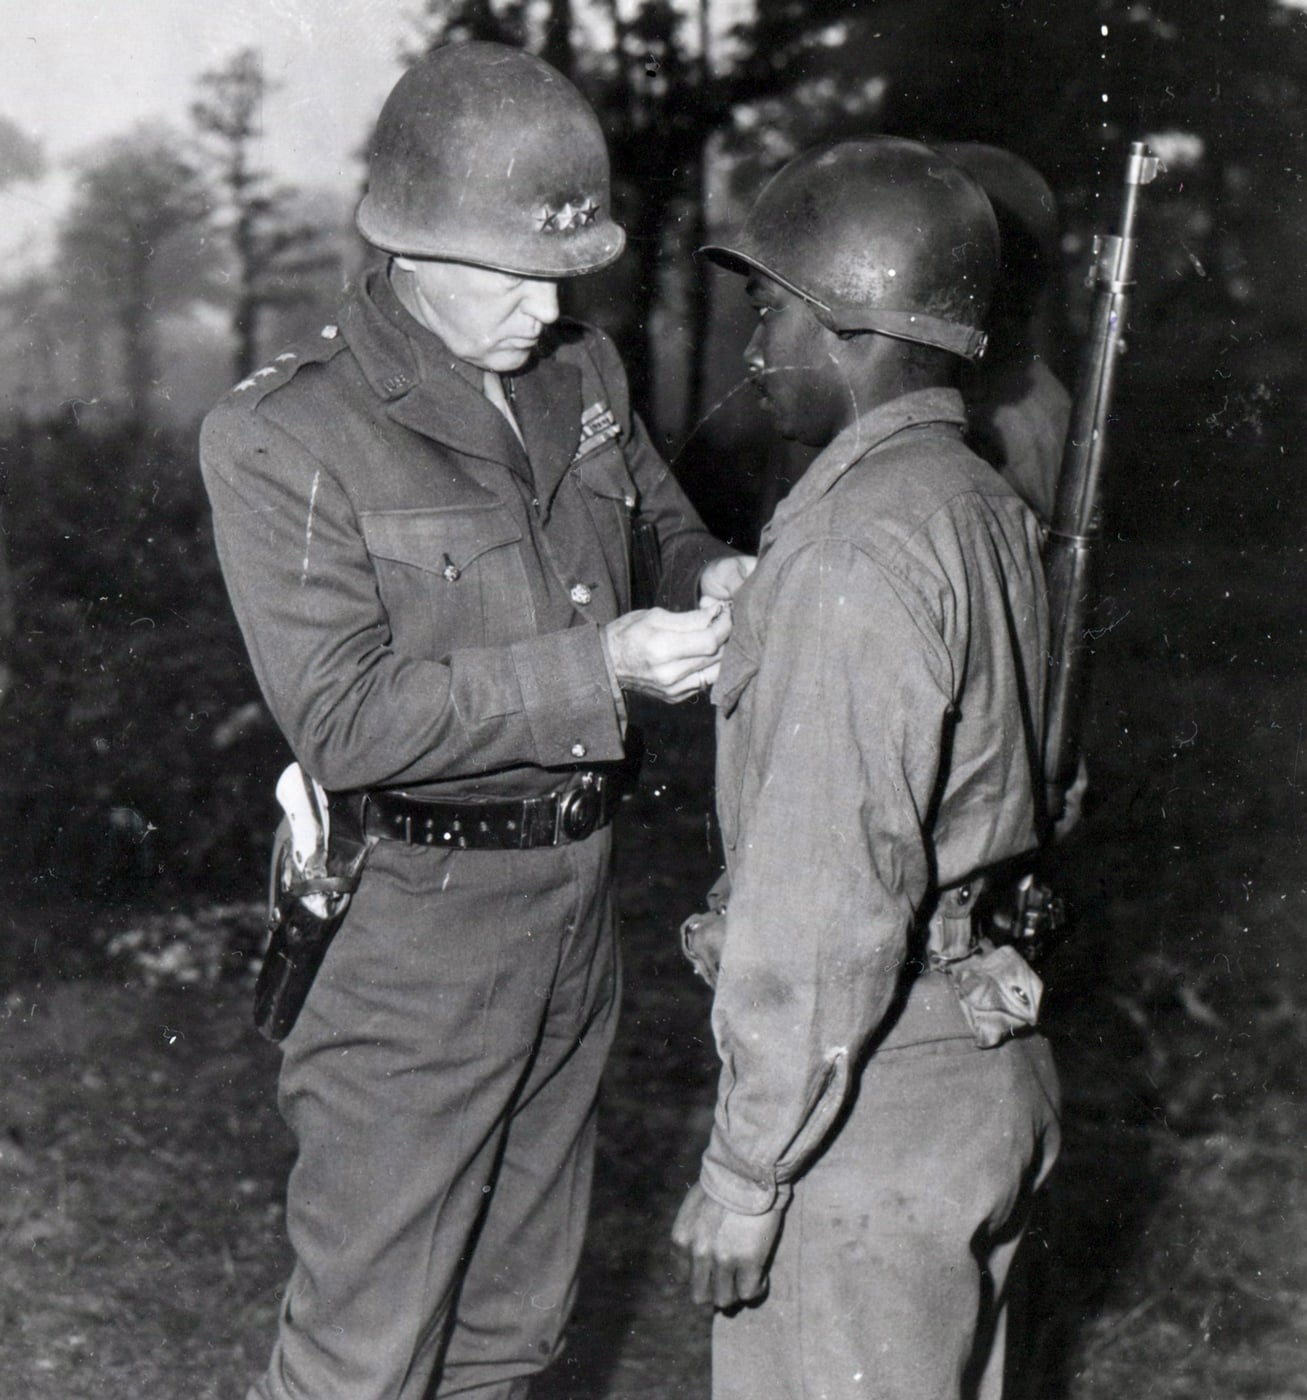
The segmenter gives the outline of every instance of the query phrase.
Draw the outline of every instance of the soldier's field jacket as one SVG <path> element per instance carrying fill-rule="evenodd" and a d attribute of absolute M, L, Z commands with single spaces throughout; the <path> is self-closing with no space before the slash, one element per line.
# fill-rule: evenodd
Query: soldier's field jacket
<path fill-rule="evenodd" d="M 775 1205 L 830 1129 L 856 1082 L 854 1071 L 912 972 L 913 932 L 931 892 L 1035 847 L 1047 616 L 1036 519 L 1007 484 L 963 445 L 964 412 L 956 392 L 933 388 L 904 396 L 862 417 L 824 450 L 778 508 L 763 537 L 758 567 L 734 602 L 734 627 L 714 694 L 718 707 L 718 804 L 731 887 L 713 1018 L 722 1067 L 715 1123 L 700 1177 L 708 1193 L 732 1209 L 759 1214 Z M 968 1035 L 955 1004 L 950 1022 L 921 1028 L 922 1038 Z"/>
<path fill-rule="evenodd" d="M 660 604 L 692 608 L 704 564 L 727 551 L 710 537 L 629 407 L 625 376 L 610 342 L 597 330 L 566 320 L 549 331 L 536 360 L 512 380 L 524 448 L 501 413 L 480 393 L 479 374 L 459 362 L 402 308 L 381 267 L 361 283 L 335 324 L 238 384 L 203 423 L 201 457 L 224 575 L 264 695 L 299 761 L 330 790 L 401 787 L 417 794 L 531 794 L 557 784 L 558 770 L 622 759 L 624 719 L 602 651 L 598 628 L 630 607 L 632 520 L 650 523 L 661 545 Z"/>

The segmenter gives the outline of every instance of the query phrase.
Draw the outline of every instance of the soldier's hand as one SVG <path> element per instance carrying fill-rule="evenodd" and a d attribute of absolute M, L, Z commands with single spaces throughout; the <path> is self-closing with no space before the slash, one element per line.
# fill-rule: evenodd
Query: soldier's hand
<path fill-rule="evenodd" d="M 673 1243 L 680 1257 L 682 1278 L 689 1281 L 694 1302 L 724 1309 L 757 1299 L 765 1292 L 767 1271 L 784 1215 L 782 1208 L 757 1216 L 743 1215 L 718 1204 L 696 1183 L 689 1191 L 679 1211 L 672 1232 Z"/>
<path fill-rule="evenodd" d="M 708 689 L 716 679 L 722 651 L 731 629 L 730 609 L 723 603 L 715 602 L 692 611 L 674 612 L 656 608 L 628 613 L 603 626 L 601 637 L 611 665 L 621 688 L 677 703 Z"/>
<path fill-rule="evenodd" d="M 680 935 L 682 950 L 700 978 L 712 988 L 716 986 L 726 928 L 725 913 L 707 911 L 693 915 L 683 921 L 680 927 Z"/>
<path fill-rule="evenodd" d="M 1081 819 L 1084 800 L 1089 786 L 1089 775 L 1085 759 L 1082 755 L 1079 760 L 1075 777 L 1070 787 L 1064 794 L 1062 812 L 1054 824 L 1052 839 L 1055 844 L 1064 841 L 1078 825 Z"/>
<path fill-rule="evenodd" d="M 757 565 L 756 556 L 736 555 L 717 559 L 709 563 L 701 573 L 699 584 L 700 606 L 715 600 L 730 601 Z"/>

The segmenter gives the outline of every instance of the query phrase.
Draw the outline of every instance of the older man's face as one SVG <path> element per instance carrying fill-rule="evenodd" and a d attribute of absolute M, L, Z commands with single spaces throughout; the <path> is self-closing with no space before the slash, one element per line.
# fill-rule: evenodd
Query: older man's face
<path fill-rule="evenodd" d="M 458 357 L 479 368 L 500 373 L 515 371 L 528 361 L 544 329 L 559 317 L 557 282 L 523 277 L 455 262 L 396 257 L 395 266 L 411 278 L 412 299 L 417 316 Z"/>

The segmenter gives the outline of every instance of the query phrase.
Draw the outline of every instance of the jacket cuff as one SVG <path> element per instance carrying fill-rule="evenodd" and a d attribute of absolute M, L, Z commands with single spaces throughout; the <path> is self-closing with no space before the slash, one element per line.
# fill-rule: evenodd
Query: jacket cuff
<path fill-rule="evenodd" d="M 715 1126 L 701 1165 L 700 1184 L 707 1195 L 719 1204 L 739 1214 L 758 1216 L 787 1206 L 792 1194 L 790 1182 L 777 1182 L 774 1169 L 767 1173 L 747 1169 L 726 1144 L 718 1128 Z"/>
<path fill-rule="evenodd" d="M 623 725 L 611 686 L 609 669 L 598 627 L 583 626 L 524 640 L 509 647 L 525 716 L 534 742 L 538 763 L 543 767 L 566 767 L 583 763 L 620 762 L 624 756 Z"/>

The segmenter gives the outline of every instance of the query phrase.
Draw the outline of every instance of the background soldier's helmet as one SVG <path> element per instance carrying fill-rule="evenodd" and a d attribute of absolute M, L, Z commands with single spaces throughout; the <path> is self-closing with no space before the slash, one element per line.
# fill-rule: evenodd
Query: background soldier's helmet
<path fill-rule="evenodd" d="M 937 143 L 935 148 L 966 169 L 984 189 L 998 218 L 1001 244 L 1001 264 L 992 311 L 1019 321 L 1032 315 L 1060 262 L 1060 227 L 1057 201 L 1050 187 L 1033 166 L 1006 149 L 980 142 Z"/>
<path fill-rule="evenodd" d="M 394 254 L 459 261 L 524 276 L 559 278 L 599 270 L 620 256 L 626 236 L 611 216 L 608 154 L 596 116 L 578 90 L 549 64 L 523 51 L 493 43 L 469 42 L 439 48 L 410 68 L 390 92 L 378 120 L 369 157 L 369 186 L 356 215 L 359 231 L 370 244 Z"/>
<path fill-rule="evenodd" d="M 987 198 L 975 180 L 951 160 L 916 142 L 886 136 L 820 146 L 789 161 L 761 191 L 735 241 L 702 249 L 713 261 L 739 272 L 758 271 L 806 300 L 826 328 L 843 333 L 870 331 L 938 347 L 972 360 L 982 354 L 985 338 L 982 328 L 998 267 L 999 241 L 995 216 Z"/>

